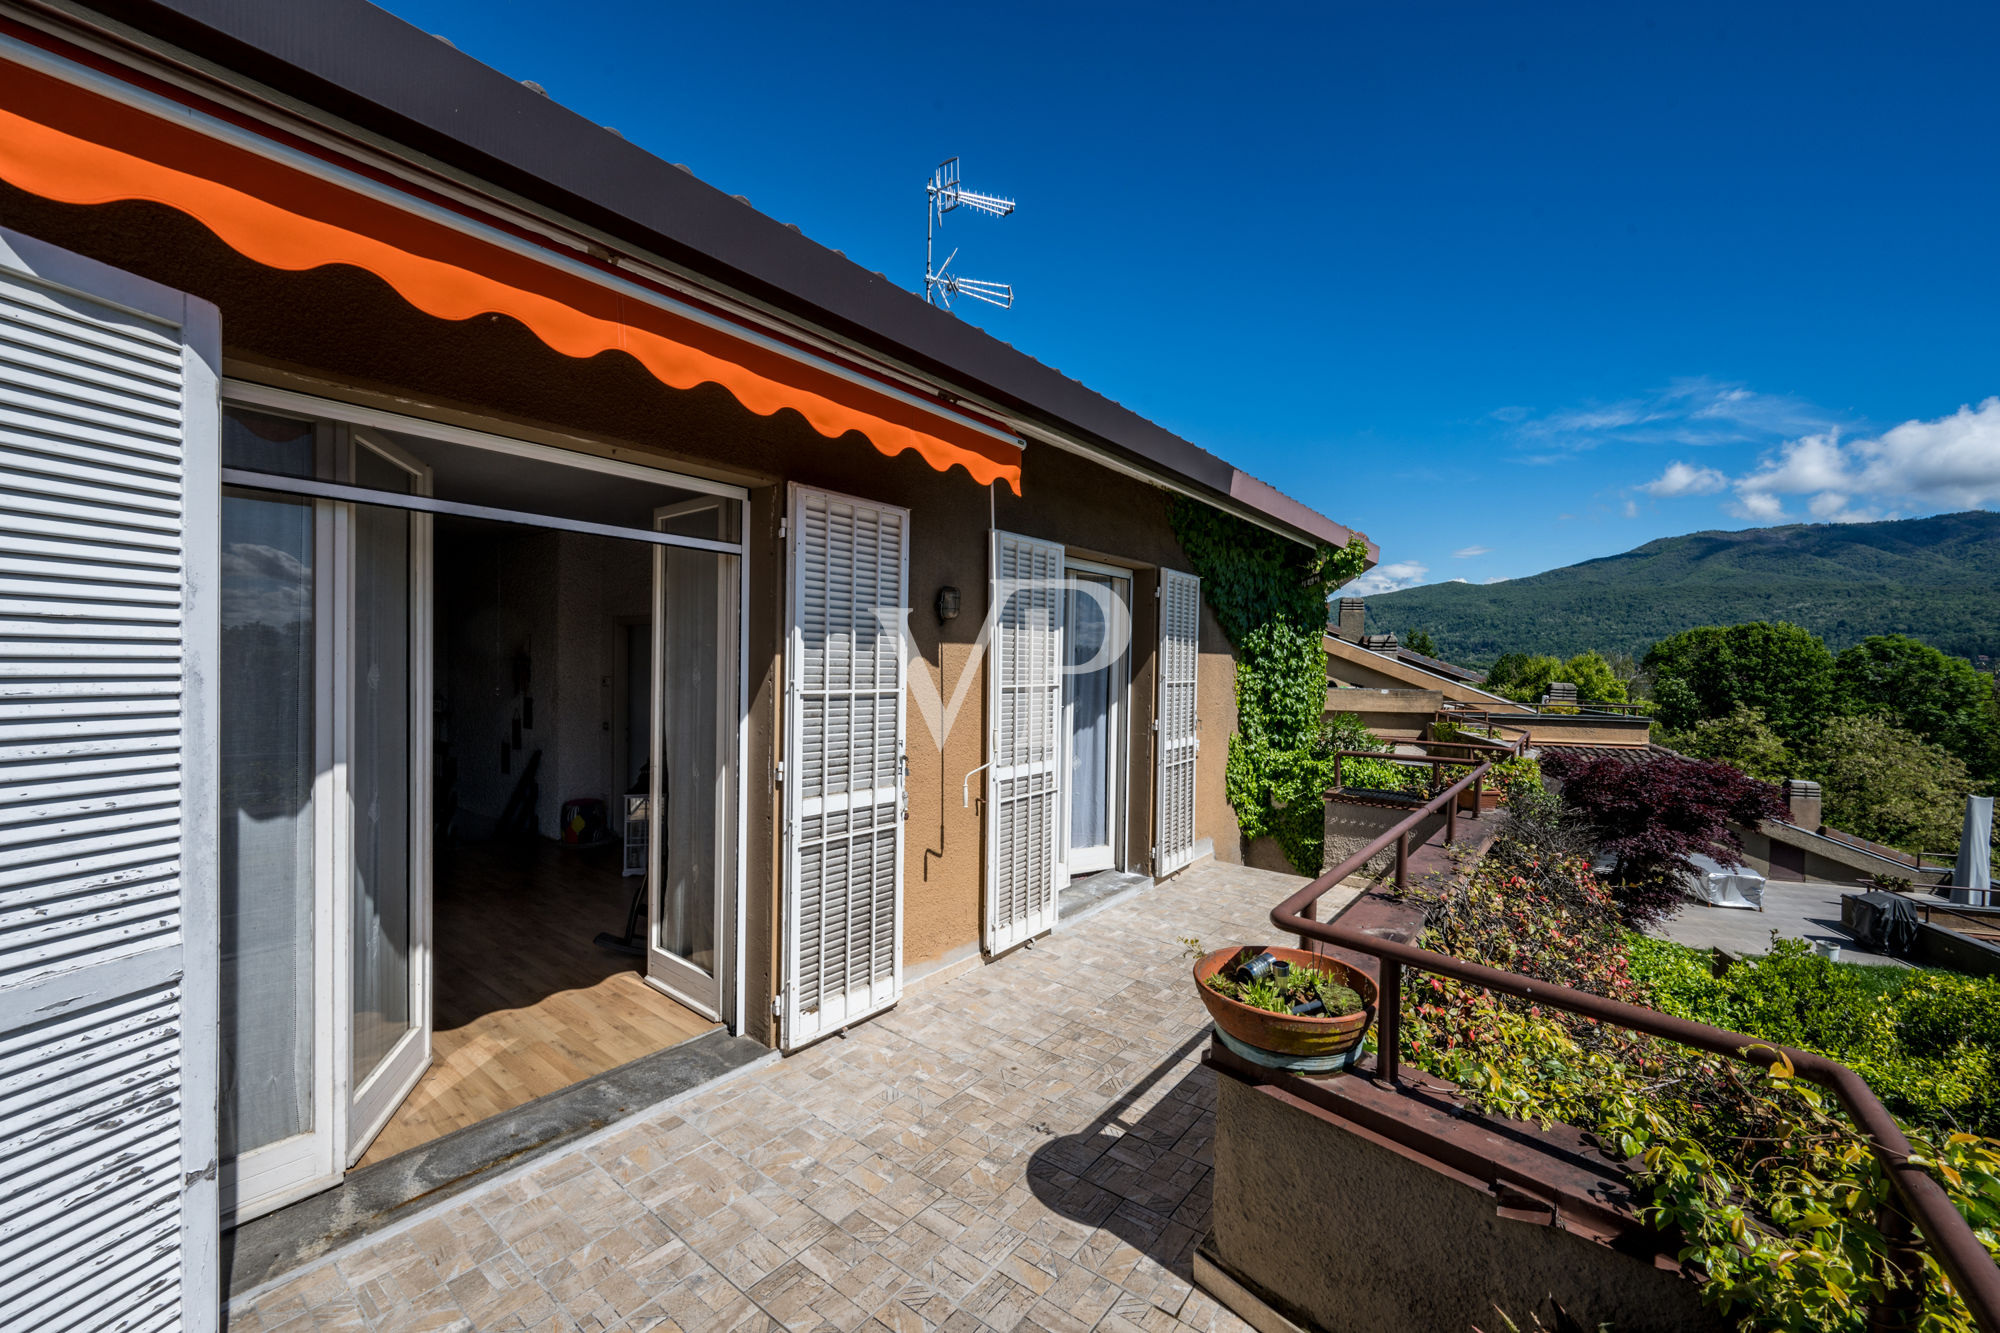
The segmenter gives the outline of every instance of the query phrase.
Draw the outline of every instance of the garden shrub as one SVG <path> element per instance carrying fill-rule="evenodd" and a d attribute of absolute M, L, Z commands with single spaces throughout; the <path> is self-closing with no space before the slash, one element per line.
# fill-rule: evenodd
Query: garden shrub
<path fill-rule="evenodd" d="M 1761 711 L 1739 702 L 1726 717 L 1698 720 L 1688 732 L 1664 736 L 1665 744 L 1691 757 L 1724 761 L 1759 779 L 1776 782 L 1799 774 L 1798 762 L 1789 747 L 1765 721 Z"/>
<path fill-rule="evenodd" d="M 1709 954 L 1684 946 L 1634 935 L 1626 942 L 1633 972 L 1657 1009 L 1667 1013 L 1761 1036 L 1830 1056 L 1858 1070 L 1895 1114 L 1930 1128 L 2000 1136 L 2000 980 L 1929 970 L 1834 963 L 1816 954 L 1803 941 L 1775 939 L 1770 954 L 1737 962 L 1720 979 L 1709 974 Z"/>
<path fill-rule="evenodd" d="M 1413 1063 L 1453 1082 L 1475 1110 L 1544 1124 L 1562 1120 L 1587 1131 L 1631 1169 L 1642 1216 L 1681 1242 L 1678 1256 L 1702 1282 L 1704 1299 L 1744 1329 L 1861 1333 L 1870 1304 L 1886 1295 L 1883 1239 L 1875 1220 L 1890 1188 L 1867 1146 L 1828 1094 L 1797 1079 L 1782 1059 L 1760 1069 L 1434 976 L 1405 973 L 1404 1055 Z M 1575 831 L 1555 803 L 1527 801 L 1504 825 L 1493 852 L 1463 884 L 1426 894 L 1423 946 L 1546 980 L 1667 1009 L 1676 1004 L 1729 1013 L 1730 993 L 1695 966 L 1696 955 L 1661 952 L 1619 928 L 1620 905 L 1563 844 Z M 1966 1133 L 1933 1133 L 1913 1124 L 1911 1141 L 1991 1252 L 2000 1253 L 2000 1142 Z M 1918 1327 L 1938 1333 L 1970 1333 L 1971 1318 L 1925 1251 L 1925 1292 Z M 1786 1021 L 1804 1021 L 1782 995 L 1784 979 L 1809 980 L 1822 1000 L 1842 983 L 1797 975 L 1786 961 L 1748 989 L 1750 1007 Z M 1955 998 L 1920 1001 L 1936 1028 L 1968 1020 L 1976 1033 L 1983 1018 L 1948 1008 Z M 1888 1270 L 1888 1285 L 1905 1286 L 1912 1276 Z"/>
<path fill-rule="evenodd" d="M 1496 762 L 1487 774 L 1486 783 L 1498 791 L 1502 807 L 1510 806 L 1518 795 L 1540 794 L 1545 791 L 1541 766 L 1535 758 L 1519 754 Z"/>
<path fill-rule="evenodd" d="M 1544 762 L 1544 773 L 1562 783 L 1562 801 L 1595 831 L 1600 848 L 1617 859 L 1617 897 L 1628 924 L 1641 925 L 1673 915 L 1683 902 L 1682 879 L 1695 873 L 1692 855 L 1706 855 L 1726 867 L 1740 864 L 1741 843 L 1731 826 L 1755 828 L 1765 819 L 1787 819 L 1790 813 L 1777 787 L 1753 779 L 1725 763 L 1668 756 L 1635 763 L 1616 757 L 1590 759 L 1558 754 Z"/>

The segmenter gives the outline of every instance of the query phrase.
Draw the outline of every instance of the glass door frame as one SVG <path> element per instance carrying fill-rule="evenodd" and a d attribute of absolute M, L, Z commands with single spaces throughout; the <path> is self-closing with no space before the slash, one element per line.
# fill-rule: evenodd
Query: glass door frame
<path fill-rule="evenodd" d="M 344 637 L 351 627 L 342 605 L 351 570 L 334 573 L 351 548 L 351 519 L 356 502 L 404 509 L 427 530 L 431 515 L 457 513 L 538 527 L 603 533 L 603 528 L 558 517 L 386 492 L 360 496 L 352 482 L 351 437 L 358 431 L 375 430 L 471 446 L 716 497 L 735 506 L 733 537 L 723 542 L 632 528 L 631 539 L 720 553 L 735 561 L 735 575 L 725 580 L 735 611 L 734 670 L 723 683 L 733 691 L 717 748 L 727 764 L 728 819 L 734 824 L 717 849 L 730 863 L 718 945 L 718 1017 L 732 1031 L 741 1031 L 745 982 L 742 958 L 748 914 L 742 879 L 748 848 L 747 805 L 748 721 L 749 488 L 698 476 L 269 385 L 228 378 L 223 382 L 223 407 L 272 412 L 316 423 L 316 464 L 312 478 L 223 467 L 225 490 L 301 497 L 314 514 L 314 733 L 313 816 L 314 1122 L 311 1130 L 220 1163 L 224 1182 L 260 1181 L 260 1193 L 246 1199 L 238 1189 L 224 1219 L 233 1226 L 336 1185 L 359 1154 L 350 1147 L 352 966 L 346 804 L 349 712 L 340 681 L 351 666 Z M 430 764 L 412 755 L 412 836 L 423 838 L 425 978 L 429 980 Z M 427 613 L 422 630 L 413 629 L 422 671 L 413 665 L 413 730 L 428 756 L 431 734 L 431 639 Z M 427 988 L 422 1013 L 428 1031 L 431 1001 Z M 394 1098 L 380 1118 L 385 1122 L 402 1099 Z M 424 597 L 429 602 L 428 542 Z"/>
<path fill-rule="evenodd" d="M 364 1153 L 431 1064 L 432 1016 L 432 680 L 434 657 L 431 522 L 428 513 L 404 511 L 409 521 L 408 702 L 407 837 L 409 921 L 409 1028 L 358 1084 L 353 1077 L 354 962 L 357 943 L 352 926 L 338 932 L 336 972 L 342 998 L 336 1007 L 345 1039 L 334 1081 L 346 1110 L 345 1159 L 350 1168 Z M 354 728 L 357 712 L 351 659 L 357 626 L 354 605 L 357 583 L 356 505 L 343 505 L 336 521 L 337 569 L 345 579 L 335 634 L 336 767 L 346 779 L 355 753 Z M 411 475 L 411 495 L 429 495 L 429 469 L 385 438 L 365 428 L 339 427 L 337 479 L 356 482 L 359 451 L 367 450 Z M 355 886 L 352 781 L 341 782 L 334 809 L 345 825 L 335 830 L 335 914 L 353 913 Z"/>
<path fill-rule="evenodd" d="M 323 682 L 334 681 L 337 595 L 345 580 L 335 575 L 337 502 L 304 498 L 312 523 L 313 683 L 307 700 L 312 712 L 311 840 L 310 889 L 312 1022 L 311 1125 L 302 1132 L 223 1159 L 220 1166 L 223 1223 L 227 1224 L 261 1215 L 337 1183 L 342 1173 L 347 1109 L 329 1074 L 346 1058 L 346 1025 L 339 1020 L 342 968 L 336 941 L 343 928 L 334 892 L 336 811 L 345 777 L 335 769 L 335 710 L 323 694 Z M 315 452 L 330 459 L 338 428 L 322 422 L 316 424 Z"/>
<path fill-rule="evenodd" d="M 1108 676 L 1107 758 L 1106 769 L 1106 843 L 1104 856 L 1087 855 L 1080 864 L 1072 843 L 1073 796 L 1069 780 L 1074 758 L 1074 675 L 1065 670 L 1062 709 L 1061 877 L 1064 884 L 1083 875 L 1124 868 L 1124 842 L 1126 834 L 1125 799 L 1129 791 L 1129 741 L 1127 735 L 1132 651 L 1129 642 L 1123 652 L 1104 668 Z M 1064 562 L 1065 578 L 1078 574 L 1110 582 L 1110 594 L 1126 608 L 1127 625 L 1131 623 L 1133 570 L 1067 555 Z"/>
<path fill-rule="evenodd" d="M 715 680 L 733 690 L 734 698 L 718 701 L 716 823 L 717 856 L 713 930 L 716 970 L 710 974 L 663 945 L 663 907 L 672 779 L 665 767 L 666 729 L 667 547 L 656 546 L 653 555 L 648 813 L 652 824 L 647 836 L 647 933 L 645 981 L 703 1016 L 730 1024 L 741 1004 L 725 1005 L 743 971 L 736 961 L 743 912 L 742 857 L 728 836 L 732 826 L 742 835 L 741 792 L 742 764 L 737 751 L 746 738 L 743 713 L 747 572 L 744 556 L 717 553 L 717 606 L 725 622 L 733 603 L 737 633 L 718 633 Z M 743 528 L 741 504 L 722 496 L 706 496 L 659 508 L 654 515 L 655 530 L 665 531 L 671 522 L 715 510 L 719 532 Z"/>

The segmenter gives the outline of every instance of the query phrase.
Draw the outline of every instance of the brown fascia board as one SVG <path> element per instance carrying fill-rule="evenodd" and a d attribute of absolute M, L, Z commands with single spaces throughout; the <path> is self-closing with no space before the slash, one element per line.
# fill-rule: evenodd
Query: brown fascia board
<path fill-rule="evenodd" d="M 84 0 L 93 11 L 537 204 L 650 250 L 671 262 L 1029 417 L 1263 515 L 1298 534 L 1342 546 L 1351 532 L 1193 444 L 851 261 L 365 0 Z"/>

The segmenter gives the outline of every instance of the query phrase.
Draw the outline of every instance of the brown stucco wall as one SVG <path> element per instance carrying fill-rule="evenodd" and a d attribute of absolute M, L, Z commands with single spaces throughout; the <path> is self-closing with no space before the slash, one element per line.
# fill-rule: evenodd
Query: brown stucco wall
<path fill-rule="evenodd" d="M 780 805 L 773 772 L 782 744 L 783 543 L 777 532 L 794 481 L 906 507 L 911 511 L 910 623 L 919 656 L 946 701 L 966 671 L 986 611 L 989 526 L 1062 542 L 1077 554 L 1132 569 L 1135 637 L 1131 676 L 1126 866 L 1147 870 L 1151 845 L 1156 567 L 1192 568 L 1170 532 L 1163 493 L 1063 450 L 1035 444 L 1024 454 L 1024 497 L 976 486 L 962 469 L 940 475 L 912 453 L 886 458 L 857 434 L 828 441 L 791 411 L 759 418 L 713 384 L 682 392 L 662 385 L 621 352 L 580 360 L 560 356 L 511 319 L 495 316 L 450 323 L 421 315 L 370 274 L 338 266 L 296 274 L 263 268 L 235 254 L 197 224 L 155 204 L 64 207 L 0 186 L 0 222 L 212 301 L 220 307 L 229 373 L 424 416 L 506 429 L 545 443 L 696 472 L 750 487 L 747 809 L 745 1031 L 768 1040 L 779 958 Z M 941 753 L 913 707 L 910 714 L 904 953 L 906 969 L 918 972 L 977 944 L 984 856 L 978 778 L 971 810 L 960 799 L 963 777 L 984 759 L 985 679 L 977 668 Z M 1197 780 L 1197 838 L 1212 838 L 1220 859 L 1241 859 L 1235 821 L 1224 799 L 1223 767 L 1235 718 L 1232 658 L 1213 617 L 1204 612 L 1199 700 L 1203 742 Z M 941 627 L 933 611 L 936 591 L 947 584 L 961 589 L 963 613 Z"/>
<path fill-rule="evenodd" d="M 1201 620 L 1201 655 L 1197 681 L 1197 714 L 1201 741 L 1196 772 L 1196 838 L 1212 840 L 1215 860 L 1228 864 L 1243 864 L 1245 851 L 1237 820 L 1226 796 L 1226 767 L 1229 737 L 1237 730 L 1238 713 L 1235 691 L 1235 661 L 1232 650 L 1211 608 L 1204 601 Z"/>
<path fill-rule="evenodd" d="M 1382 1139 L 1331 1122 L 1226 1074 L 1219 1077 L 1210 1248 L 1223 1268 L 1309 1327 L 1346 1333 L 1453 1333 L 1494 1326 L 1496 1306 L 1525 1327 L 1531 1310 L 1549 1319 L 1551 1297 L 1588 1329 L 1606 1323 L 1623 1333 L 1718 1330 L 1728 1325 L 1703 1309 L 1694 1283 L 1567 1230 L 1498 1217 L 1494 1196 L 1467 1181 L 1390 1149 Z"/>

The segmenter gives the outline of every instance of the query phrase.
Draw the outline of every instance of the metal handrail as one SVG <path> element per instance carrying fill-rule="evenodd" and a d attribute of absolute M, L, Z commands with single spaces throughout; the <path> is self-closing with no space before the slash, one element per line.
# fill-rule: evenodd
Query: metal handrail
<path fill-rule="evenodd" d="M 1908 1248 L 1914 1221 L 1983 1333 L 2000 1333 L 2000 1271 L 1940 1184 L 1912 1157 L 1912 1146 L 1890 1112 L 1861 1077 L 1843 1064 L 1820 1055 L 1449 956 L 1313 919 L 1318 901 L 1393 843 L 1398 847 L 1398 885 L 1402 885 L 1412 830 L 1443 806 L 1455 814 L 1458 795 L 1469 787 L 1478 788 L 1494 760 L 1487 761 L 1273 909 L 1269 919 L 1278 930 L 1299 936 L 1302 948 L 1309 939 L 1374 957 L 1380 962 L 1376 1080 L 1393 1086 L 1399 1079 L 1403 968 L 1438 975 L 1748 1063 L 1769 1065 L 1782 1053 L 1798 1077 L 1830 1090 L 1863 1133 L 1903 1209 L 1884 1207 L 1879 1222 L 1892 1250 Z"/>

